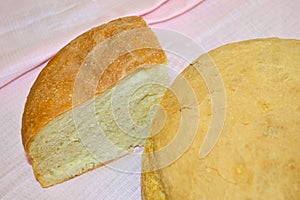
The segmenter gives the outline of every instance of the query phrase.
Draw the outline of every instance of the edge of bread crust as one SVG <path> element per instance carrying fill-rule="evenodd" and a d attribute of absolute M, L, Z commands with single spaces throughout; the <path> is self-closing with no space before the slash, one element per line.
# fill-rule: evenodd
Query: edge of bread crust
<path fill-rule="evenodd" d="M 141 185 L 142 199 L 145 200 L 163 200 L 167 199 L 166 195 L 164 191 L 163 183 L 160 180 L 159 176 L 156 171 L 152 171 L 142 172 L 141 175 Z M 152 162 L 153 156 L 152 151 L 153 153 L 152 138 L 147 138 L 145 147 L 144 152 L 148 154 L 143 154 L 142 158 L 142 162 L 143 168 L 145 165 L 149 165 L 145 168 L 151 169 Z"/>
<path fill-rule="evenodd" d="M 74 91 L 74 84 L 82 64 L 85 60 L 86 56 L 92 51 L 95 46 L 107 39 L 126 31 L 142 28 L 148 28 L 147 23 L 140 17 L 132 16 L 114 20 L 108 23 L 92 29 L 77 37 L 59 51 L 41 72 L 30 90 L 25 106 L 23 115 L 21 132 L 23 145 L 26 152 L 30 154 L 29 149 L 29 145 L 42 128 L 55 118 L 71 109 L 74 105 L 72 103 L 72 95 Z M 132 54 L 123 55 L 114 62 L 109 65 L 107 69 L 102 69 L 105 76 L 101 76 L 96 92 L 97 96 L 113 86 L 119 81 L 144 64 L 159 64 L 167 62 L 167 57 L 162 49 L 152 49 L 140 49 L 130 53 Z M 136 62 L 131 66 L 126 68 L 125 70 L 120 68 L 127 60 Z M 140 61 L 135 61 L 133 56 L 148 55 Z M 153 33 L 153 37 L 159 45 L 155 35 Z M 77 104 L 84 102 L 83 100 Z"/>

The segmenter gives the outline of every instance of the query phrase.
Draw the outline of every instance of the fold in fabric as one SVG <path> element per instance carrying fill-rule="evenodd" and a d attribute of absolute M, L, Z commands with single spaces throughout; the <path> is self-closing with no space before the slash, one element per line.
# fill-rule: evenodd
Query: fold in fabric
<path fill-rule="evenodd" d="M 132 15 L 141 15 L 150 24 L 167 20 L 179 15 L 199 4 L 203 0 L 191 0 L 187 1 L 175 0 L 138 0 L 109 1 L 99 0 L 65 0 L 45 1 L 29 0 L 21 1 L 13 0 L 5 3 L 5 5 L 1 5 L 0 16 L 0 22 L 1 26 L 0 33 L 0 88 L 32 69 L 44 63 L 56 53 L 60 49 L 77 36 L 93 27 L 117 18 Z"/>
<path fill-rule="evenodd" d="M 167 2 L 166 2 L 159 6 L 154 10 L 151 12 L 147 13 L 141 16 L 149 23 L 147 24 L 155 24 L 169 20 L 181 15 L 193 8 L 202 2 L 204 0 L 192 0 L 184 1 L 176 0 L 172 0 Z"/>

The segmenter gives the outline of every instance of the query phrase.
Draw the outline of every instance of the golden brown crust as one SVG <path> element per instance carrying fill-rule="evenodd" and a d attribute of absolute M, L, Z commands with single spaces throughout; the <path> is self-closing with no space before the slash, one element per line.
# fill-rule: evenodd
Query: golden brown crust
<path fill-rule="evenodd" d="M 168 166 L 153 172 L 144 172 L 142 176 L 143 199 L 155 199 L 157 188 L 164 193 L 167 199 L 300 199 L 300 141 L 299 137 L 300 121 L 300 106 L 299 102 L 300 94 L 300 72 L 299 68 L 300 58 L 300 40 L 284 40 L 275 38 L 246 41 L 223 46 L 208 53 L 218 68 L 222 76 L 226 93 L 226 104 L 227 108 L 225 122 L 221 136 L 216 145 L 207 157 L 200 159 L 199 154 L 201 145 L 207 133 L 211 118 L 211 100 L 203 95 L 208 91 L 202 90 L 195 92 L 198 100 L 198 106 L 201 117 L 196 137 L 186 152 L 177 160 Z M 156 151 L 172 143 L 175 137 L 179 135 L 173 127 L 180 122 L 172 120 L 166 121 L 164 129 L 146 142 L 146 151 Z M 198 90 L 203 84 L 203 80 L 196 78 L 197 73 L 193 70 L 193 66 L 199 69 L 207 66 L 207 56 L 203 55 L 181 74 L 187 79 L 194 89 Z M 173 117 L 181 114 L 181 110 L 175 107 L 169 110 L 175 102 L 170 101 L 171 92 L 167 91 L 161 102 L 162 107 L 166 107 L 166 117 Z M 147 162 L 159 164 L 170 157 L 148 157 L 143 155 L 143 166 Z M 154 122 L 163 120 L 157 117 Z M 184 129 L 187 135 L 188 130 Z M 177 148 L 172 151 L 177 152 Z"/>
<path fill-rule="evenodd" d="M 22 126 L 22 141 L 26 151 L 28 152 L 28 145 L 39 131 L 52 120 L 72 108 L 72 97 L 76 80 L 83 63 L 89 54 L 98 44 L 123 32 L 138 29 L 147 28 L 147 25 L 143 19 L 139 17 L 127 17 L 115 20 L 101 26 L 94 28 L 87 32 L 79 36 L 58 52 L 55 56 L 42 71 L 32 87 L 28 96 L 23 115 Z M 166 62 L 166 56 L 163 50 L 155 48 L 138 49 L 122 55 L 113 62 L 105 69 L 100 69 L 104 71 L 98 83 L 97 90 L 92 94 L 90 93 L 77 101 L 75 105 L 82 103 L 93 95 L 100 94 L 117 83 L 121 79 L 128 75 L 131 71 L 136 69 L 145 64 L 157 63 L 158 64 Z M 130 64 L 123 67 L 126 62 L 132 63 Z M 141 56 L 144 59 L 136 59 Z M 155 38 L 154 33 L 152 38 Z"/>

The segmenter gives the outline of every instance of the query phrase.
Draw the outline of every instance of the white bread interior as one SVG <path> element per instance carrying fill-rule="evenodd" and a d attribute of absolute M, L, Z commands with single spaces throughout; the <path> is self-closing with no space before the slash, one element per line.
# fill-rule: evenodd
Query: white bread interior
<path fill-rule="evenodd" d="M 158 65 L 147 68 L 142 68 L 137 70 L 110 89 L 92 99 L 91 99 L 54 119 L 39 132 L 32 142 L 29 149 L 29 153 L 32 158 L 33 162 L 34 173 L 43 187 L 50 186 L 62 182 L 108 162 L 123 156 L 131 152 L 135 146 L 142 146 L 144 145 L 149 126 L 157 110 L 154 105 L 159 104 L 165 90 L 164 85 L 168 83 L 168 71 L 166 65 Z M 128 116 L 130 120 L 123 116 Z M 101 127 L 103 131 L 98 128 Z"/>

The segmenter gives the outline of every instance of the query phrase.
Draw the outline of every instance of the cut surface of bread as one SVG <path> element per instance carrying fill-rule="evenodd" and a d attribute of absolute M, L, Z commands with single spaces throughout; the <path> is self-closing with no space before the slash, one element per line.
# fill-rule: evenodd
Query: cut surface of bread
<path fill-rule="evenodd" d="M 300 67 L 300 40 L 269 38 L 246 41 L 225 45 L 201 56 L 188 67 L 166 92 L 161 102 L 161 107 L 165 112 L 159 111 L 153 122 L 153 129 L 156 130 L 155 126 L 161 126 L 160 121 L 165 121 L 164 128 L 147 139 L 143 159 L 142 190 L 143 199 L 173 199 L 231 199 L 294 199 L 300 199 Z M 217 67 L 222 78 L 226 95 L 226 113 L 225 122 L 219 139 L 210 153 L 205 158 L 200 158 L 200 150 L 212 119 L 212 105 L 211 94 L 204 80 L 199 71 L 211 67 Z M 171 91 L 182 90 L 183 86 L 180 82 L 182 76 L 194 91 L 193 98 L 198 99 L 195 105 L 188 94 L 175 94 Z M 192 127 L 196 121 L 193 117 L 195 110 L 199 113 L 199 122 L 195 134 L 186 128 L 181 130 L 181 126 Z M 181 144 L 171 145 L 179 139 L 184 143 L 189 145 L 183 152 Z M 182 123 L 186 116 L 190 116 L 188 122 Z M 177 157 L 177 152 L 182 152 L 181 156 Z M 180 105 L 178 99 L 181 99 Z"/>
<path fill-rule="evenodd" d="M 41 72 L 31 89 L 24 110 L 22 126 L 22 138 L 25 149 L 32 159 L 32 164 L 35 176 L 44 188 L 59 183 L 128 154 L 136 146 L 143 146 L 149 125 L 156 111 L 155 105 L 159 103 L 168 82 L 168 70 L 165 64 L 167 60 L 166 56 L 154 34 L 141 17 L 126 17 L 115 20 L 86 32 L 72 41 L 58 53 Z"/>

